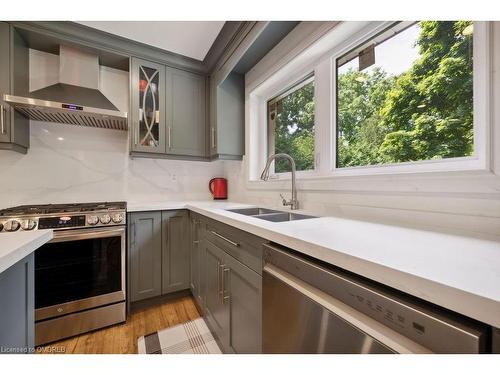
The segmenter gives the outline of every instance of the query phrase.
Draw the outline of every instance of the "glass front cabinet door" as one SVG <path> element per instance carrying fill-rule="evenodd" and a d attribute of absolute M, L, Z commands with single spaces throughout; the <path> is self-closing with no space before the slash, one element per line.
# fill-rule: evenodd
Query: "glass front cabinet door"
<path fill-rule="evenodd" d="M 133 57 L 131 67 L 131 105 L 130 109 L 131 117 L 131 145 L 132 151 L 154 153 L 166 153 L 166 124 L 165 101 L 165 66 Z"/>

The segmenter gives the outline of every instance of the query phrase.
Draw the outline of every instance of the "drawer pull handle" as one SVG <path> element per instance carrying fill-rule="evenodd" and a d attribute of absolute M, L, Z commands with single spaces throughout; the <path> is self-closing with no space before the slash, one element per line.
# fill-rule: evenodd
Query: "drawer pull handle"
<path fill-rule="evenodd" d="M 210 231 L 212 234 L 216 236 L 233 245 L 234 246 L 239 247 L 240 245 L 239 243 L 232 241 L 225 237 L 214 231 Z"/>

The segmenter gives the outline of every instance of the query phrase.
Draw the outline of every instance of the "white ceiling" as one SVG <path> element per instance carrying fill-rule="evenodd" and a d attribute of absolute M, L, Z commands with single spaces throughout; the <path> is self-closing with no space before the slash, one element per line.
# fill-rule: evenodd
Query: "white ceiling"
<path fill-rule="evenodd" d="M 83 21 L 78 23 L 113 34 L 117 35 L 173 52 L 199 60 L 203 60 L 224 24 L 224 21 Z"/>

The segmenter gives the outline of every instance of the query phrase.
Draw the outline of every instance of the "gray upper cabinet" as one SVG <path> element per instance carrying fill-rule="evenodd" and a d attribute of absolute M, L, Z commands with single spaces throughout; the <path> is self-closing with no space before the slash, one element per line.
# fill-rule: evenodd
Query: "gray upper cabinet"
<path fill-rule="evenodd" d="M 130 70 L 130 86 L 131 94 L 130 113 L 131 151 L 149 153 L 164 154 L 166 151 L 166 118 L 165 71 L 165 66 L 136 58 L 132 58 Z"/>
<path fill-rule="evenodd" d="M 29 119 L 17 112 L 3 101 L 3 94 L 23 95 L 27 95 L 29 88 L 29 70 L 28 49 L 24 41 L 17 31 L 10 25 L 4 22 L 0 22 L 0 149 L 8 149 L 23 153 L 26 153 L 29 147 Z"/>
<path fill-rule="evenodd" d="M 246 52 L 250 51 L 252 45 L 261 32 L 266 28 L 267 22 L 247 22 L 228 46 L 210 76 L 210 111 L 209 144 L 210 157 L 222 159 L 241 159 L 245 152 L 244 146 L 245 128 L 244 110 L 245 102 L 244 94 L 245 90 L 245 74 L 236 69 L 240 61 L 244 56 Z"/>
<path fill-rule="evenodd" d="M 162 211 L 162 294 L 164 294 L 186 289 L 189 289 L 190 273 L 189 227 L 189 217 L 188 212 L 184 210 L 178 211 Z"/>
<path fill-rule="evenodd" d="M 6 23 L 0 21 L 0 46 L 1 50 L 0 59 L 0 129 L 0 142 L 10 142 L 10 125 L 10 111 L 8 110 L 8 106 L 3 100 L 3 94 L 10 94 L 10 26 Z"/>
<path fill-rule="evenodd" d="M 131 94 L 130 119 L 131 145 L 131 153 L 136 156 L 167 157 L 186 159 L 203 159 L 207 158 L 206 145 L 206 109 L 205 76 L 147 61 L 132 57 L 130 70 Z"/>
<path fill-rule="evenodd" d="M 161 295 L 162 289 L 162 219 L 161 212 L 155 211 L 156 212 L 133 213 L 130 215 L 129 226 L 129 260 L 130 296 L 131 303 L 132 302 Z"/>
<path fill-rule="evenodd" d="M 230 159 L 240 159 L 244 154 L 245 124 L 245 101 L 244 94 L 245 90 L 244 79 L 244 75 L 233 72 L 228 75 L 221 83 L 217 83 L 216 78 L 211 80 L 211 87 L 210 108 L 211 112 L 210 119 L 209 142 L 210 152 L 211 158 Z"/>
<path fill-rule="evenodd" d="M 168 115 L 167 124 L 167 154 L 199 157 L 206 157 L 206 112 L 205 77 L 200 75 L 191 73 L 177 69 L 167 68 L 166 73 L 166 83 L 167 111 Z"/>
<path fill-rule="evenodd" d="M 27 353 L 34 348 L 34 334 L 35 330 L 34 317 L 34 252 L 0 274 L 0 298 L 2 302 L 0 304 L 0 347 L 5 350 L 12 349 Z"/>
<path fill-rule="evenodd" d="M 290 32 L 299 23 L 292 21 L 259 21 L 257 22 L 245 22 L 228 45 L 210 75 L 210 101 L 209 150 L 211 158 L 230 159 L 241 159 L 245 152 L 245 146 L 244 142 L 245 136 L 245 74 Z"/>

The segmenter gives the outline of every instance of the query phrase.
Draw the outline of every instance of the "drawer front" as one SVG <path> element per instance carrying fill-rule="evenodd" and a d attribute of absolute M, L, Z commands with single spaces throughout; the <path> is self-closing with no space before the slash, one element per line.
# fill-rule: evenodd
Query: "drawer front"
<path fill-rule="evenodd" d="M 220 247 L 230 255 L 245 265 L 259 274 L 262 274 L 262 245 L 267 242 L 266 240 L 230 226 L 210 219 L 205 219 L 206 226 L 204 226 L 205 234 L 205 239 Z"/>

